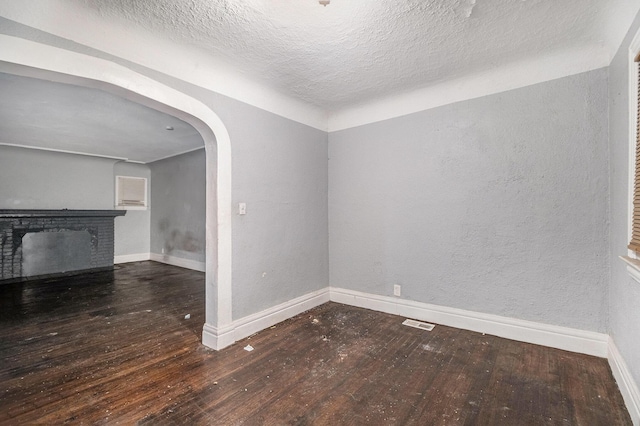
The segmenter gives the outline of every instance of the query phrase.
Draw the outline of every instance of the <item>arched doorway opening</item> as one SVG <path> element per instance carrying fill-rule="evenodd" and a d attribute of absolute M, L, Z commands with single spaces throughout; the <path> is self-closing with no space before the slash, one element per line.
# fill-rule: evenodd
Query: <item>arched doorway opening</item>
<path fill-rule="evenodd" d="M 208 107 L 198 100 L 172 88 L 112 62 L 13 37 L 0 35 L 0 71 L 13 74 L 99 89 L 174 116 L 192 125 L 203 136 L 207 166 L 206 179 L 206 252 L 205 320 L 202 343 L 212 348 L 219 349 L 231 343 L 220 337 L 232 322 L 231 307 L 231 277 L 232 273 L 231 224 L 231 151 L 229 134 L 219 117 Z"/>

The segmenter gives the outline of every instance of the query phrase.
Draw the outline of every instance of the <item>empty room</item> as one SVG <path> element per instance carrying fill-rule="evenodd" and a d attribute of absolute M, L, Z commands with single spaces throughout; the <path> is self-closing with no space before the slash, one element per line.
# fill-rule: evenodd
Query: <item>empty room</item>
<path fill-rule="evenodd" d="M 0 1 L 0 424 L 437 425 L 640 425 L 640 3 L 634 0 L 241 0 L 54 0 L 26 2 Z"/>

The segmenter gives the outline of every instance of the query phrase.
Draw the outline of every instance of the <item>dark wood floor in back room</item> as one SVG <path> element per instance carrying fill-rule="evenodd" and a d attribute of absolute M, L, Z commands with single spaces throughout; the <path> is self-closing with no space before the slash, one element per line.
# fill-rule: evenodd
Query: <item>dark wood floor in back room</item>
<path fill-rule="evenodd" d="M 440 326 L 429 332 L 400 325 L 404 318 L 328 302 L 216 353 L 199 344 L 204 317 L 204 274 L 147 261 L 118 266 L 115 271 L 80 275 L 73 277 L 0 285 L 0 424 L 127 424 L 304 425 L 624 425 L 631 424 L 606 360 Z M 256 349 L 250 352 L 243 349 L 249 343 Z"/>

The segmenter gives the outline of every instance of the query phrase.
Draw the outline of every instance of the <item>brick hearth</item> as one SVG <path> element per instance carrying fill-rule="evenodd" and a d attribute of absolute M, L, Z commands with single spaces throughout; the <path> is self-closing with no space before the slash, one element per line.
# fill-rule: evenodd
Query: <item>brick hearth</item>
<path fill-rule="evenodd" d="M 114 249 L 114 218 L 125 214 L 124 210 L 0 210 L 0 281 L 23 278 L 23 264 L 22 241 L 24 235 L 28 233 L 76 231 L 86 231 L 91 235 L 90 253 L 90 263 L 79 269 L 100 269 L 113 267 Z"/>

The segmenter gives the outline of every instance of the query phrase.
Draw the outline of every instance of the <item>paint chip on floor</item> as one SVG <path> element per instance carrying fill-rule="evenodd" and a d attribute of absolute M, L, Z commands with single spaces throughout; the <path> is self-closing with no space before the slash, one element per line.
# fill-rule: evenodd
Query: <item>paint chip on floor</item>
<path fill-rule="evenodd" d="M 255 349 L 250 345 L 248 345 L 244 347 L 244 350 L 248 351 L 252 351 Z"/>
<path fill-rule="evenodd" d="M 191 315 L 190 317 L 190 314 L 186 314 L 184 318 L 184 319 L 188 319 L 186 320 L 190 319 Z"/>

